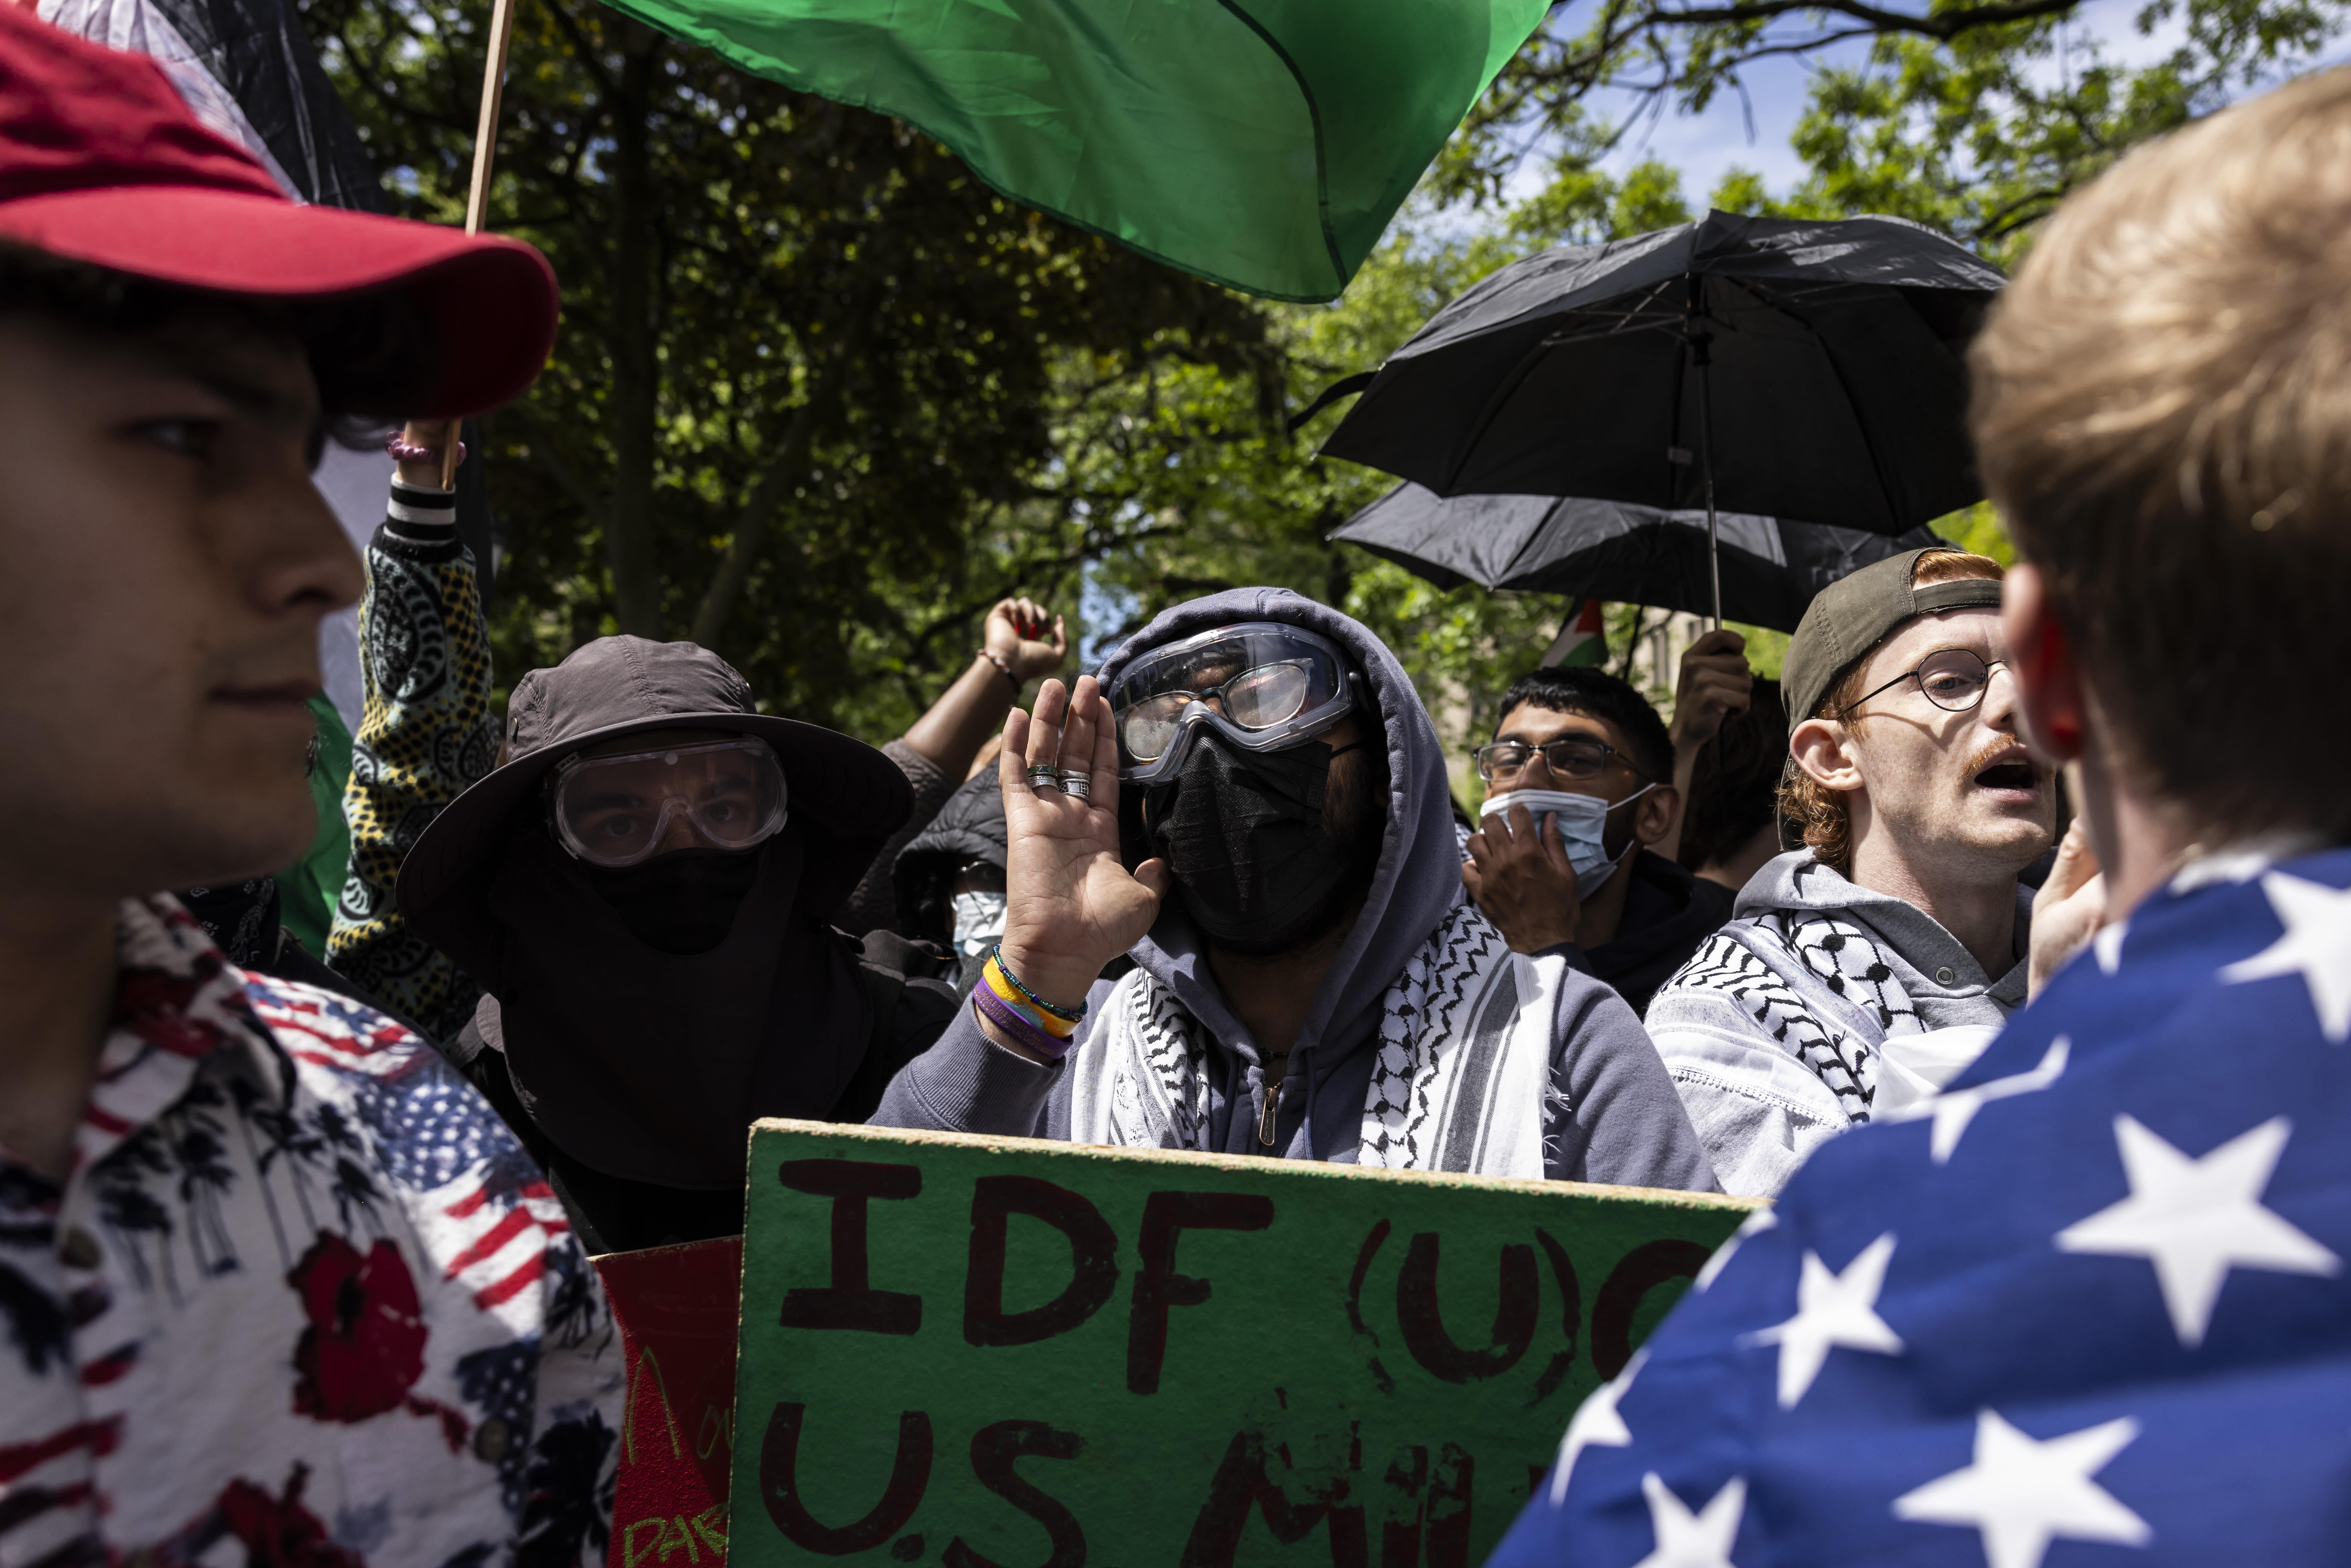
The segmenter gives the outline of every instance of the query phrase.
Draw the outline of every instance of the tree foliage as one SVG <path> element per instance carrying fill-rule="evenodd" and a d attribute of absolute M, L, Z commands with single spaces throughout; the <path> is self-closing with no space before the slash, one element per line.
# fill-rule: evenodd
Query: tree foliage
<path fill-rule="evenodd" d="M 582 0 L 536 0 L 518 8 L 488 226 L 531 240 L 549 256 L 563 283 L 564 323 L 549 368 L 526 399 L 485 422 L 494 500 L 509 529 L 494 632 L 507 678 L 609 630 L 695 638 L 734 659 L 771 706 L 891 734 L 968 660 L 986 605 L 1015 589 L 1066 592 L 1100 541 L 1080 490 L 1057 479 L 1056 410 L 1076 360 L 1106 382 L 1196 365 L 1244 387 L 1272 372 L 1266 322 L 1253 304 L 996 197 L 935 143 L 884 118 L 786 91 Z M 308 17 L 397 200 L 410 214 L 455 221 L 467 178 L 486 6 L 446 0 L 312 0 Z"/>
<path fill-rule="evenodd" d="M 1816 61 L 1795 143 L 1806 173 L 1784 192 L 1736 172 L 1708 195 L 1720 208 L 1819 215 L 1888 211 L 1936 225 L 2004 262 L 2059 197 L 2132 145 L 2309 61 L 2343 30 L 2351 0 L 2149 0 L 2137 22 L 2178 41 L 2158 59 L 2125 67 L 2083 31 L 2077 0 L 1587 0 L 1558 10 L 1481 101 L 1396 229 L 1335 306 L 1269 306 L 1201 283 L 994 196 L 934 142 L 887 119 L 789 92 L 582 0 L 522 5 L 507 80 L 489 226 L 538 244 L 564 280 L 565 319 L 549 369 L 527 399 L 485 422 L 493 499 L 509 529 L 493 626 L 504 681 L 611 630 L 702 640 L 742 666 L 767 706 L 884 739 L 967 661 L 985 606 L 1016 591 L 1085 610 L 1093 651 L 1172 601 L 1230 585 L 1285 585 L 1356 614 L 1392 643 L 1454 742 L 1491 722 L 1484 705 L 1552 641 L 1569 605 L 1552 597 L 1442 591 L 1326 536 L 1389 485 L 1385 476 L 1313 455 L 1337 409 L 1290 434 L 1284 419 L 1335 379 L 1377 364 L 1448 298 L 1520 255 L 1649 231 L 1695 215 L 1677 171 L 1655 160 L 1607 172 L 1638 116 L 1601 112 L 1622 89 L 1657 113 L 1701 110 L 1774 55 Z M 448 223 L 461 214 L 481 71 L 482 0 L 305 0 L 307 18 L 402 211 Z M 1980 507 L 1944 530 L 2000 554 L 1998 521 Z M 1609 620 L 1619 658 L 1647 624 L 1622 607 Z M 1516 203 L 1501 192 L 1531 157 L 1547 178 Z"/>

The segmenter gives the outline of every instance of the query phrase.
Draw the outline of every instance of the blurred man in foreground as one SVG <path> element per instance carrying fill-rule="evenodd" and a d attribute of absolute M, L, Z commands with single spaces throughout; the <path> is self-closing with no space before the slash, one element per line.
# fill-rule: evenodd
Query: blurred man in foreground
<path fill-rule="evenodd" d="M 511 1561 L 520 1542 L 550 1564 L 602 1562 L 621 1400 L 619 1354 L 595 1278 L 537 1170 L 483 1103 L 405 1029 L 329 992 L 234 969 L 165 889 L 214 884 L 287 864 L 310 841 L 315 816 L 305 772 L 320 618 L 358 596 L 360 566 L 308 476 L 337 418 L 494 405 L 528 385 L 554 333 L 555 280 L 526 246 L 287 201 L 248 154 L 200 127 L 155 64 L 71 40 L 17 6 L 0 6 L 0 450 L 12 479 L 0 499 L 0 1563 L 38 1564 L 348 1562 L 421 1567 Z"/>
<path fill-rule="evenodd" d="M 2351 1442 L 2351 701 L 2331 678 L 2351 537 L 2351 74 L 2338 69 L 2233 108 L 2125 160 L 2053 216 L 1974 350 L 1977 450 L 2022 558 L 2007 580 L 2004 629 L 2027 730 L 2053 757 L 2080 763 L 2082 812 L 2103 870 L 2104 924 L 1972 1069 L 1913 1123 L 1866 1128 L 1825 1145 L 1571 1427 L 1552 1471 L 1492 1561 L 1494 1565 L 1975 1563 L 2314 1564 L 2342 1560 Z"/>

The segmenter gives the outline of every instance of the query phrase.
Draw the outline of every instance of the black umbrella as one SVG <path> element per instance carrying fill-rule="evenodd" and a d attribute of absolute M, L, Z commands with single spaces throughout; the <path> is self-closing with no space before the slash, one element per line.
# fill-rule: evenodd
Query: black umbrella
<path fill-rule="evenodd" d="M 1828 583 L 1886 556 L 1941 542 L 1925 527 L 1899 536 L 1736 513 L 1720 513 L 1712 537 L 1703 510 L 1670 511 L 1586 498 L 1470 495 L 1447 499 L 1407 482 L 1365 507 L 1329 537 L 1359 545 L 1446 589 L 1474 581 L 1486 588 L 1544 591 L 1707 613 L 1719 580 L 1721 615 L 1792 632 L 1814 595 Z"/>
<path fill-rule="evenodd" d="M 1981 497 L 1963 422 L 1968 390 L 1962 353 L 2004 276 L 1955 243 L 1905 220 L 1878 216 L 1815 223 L 1713 214 L 1696 223 L 1605 245 L 1554 249 L 1505 267 L 1445 308 L 1384 365 L 1322 451 L 1384 469 L 1447 497 L 1468 494 L 1585 497 L 1653 507 L 1786 517 L 1885 535 L 1903 535 Z"/>

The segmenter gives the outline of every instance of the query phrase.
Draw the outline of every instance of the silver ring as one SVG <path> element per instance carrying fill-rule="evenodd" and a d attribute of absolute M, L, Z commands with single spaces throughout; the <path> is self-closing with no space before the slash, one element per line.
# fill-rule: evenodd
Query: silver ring
<path fill-rule="evenodd" d="M 1028 781 L 1032 792 L 1040 793 L 1049 789 L 1058 790 L 1061 789 L 1061 776 L 1055 768 L 1042 765 L 1029 768 L 1026 771 Z"/>
<path fill-rule="evenodd" d="M 1059 776 L 1059 786 L 1064 793 L 1074 799 L 1084 800 L 1090 799 L 1091 776 L 1089 772 L 1077 770 L 1062 771 Z"/>

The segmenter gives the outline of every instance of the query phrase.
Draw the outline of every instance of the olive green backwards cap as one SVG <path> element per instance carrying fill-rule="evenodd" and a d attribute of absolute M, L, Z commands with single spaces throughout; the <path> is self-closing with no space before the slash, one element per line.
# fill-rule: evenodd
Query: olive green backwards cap
<path fill-rule="evenodd" d="M 2002 584 L 1997 580 L 1966 579 L 1914 588 L 1912 581 L 1918 560 L 1930 553 L 1960 553 L 1949 547 L 1929 547 L 1886 558 L 1830 584 L 1813 600 L 1789 644 L 1781 680 L 1791 731 L 1811 717 L 1841 672 L 1904 622 L 1919 617 L 1960 608 L 2000 607 Z"/>

